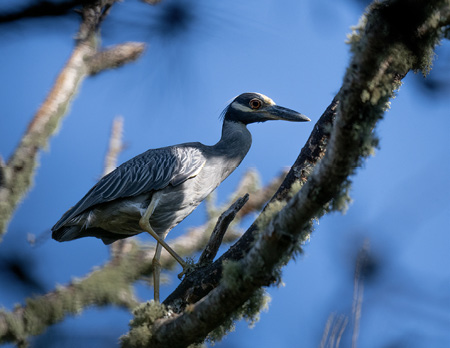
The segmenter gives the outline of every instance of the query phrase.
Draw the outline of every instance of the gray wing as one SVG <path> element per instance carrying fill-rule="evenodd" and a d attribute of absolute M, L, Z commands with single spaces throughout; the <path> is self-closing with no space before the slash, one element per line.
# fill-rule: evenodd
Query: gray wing
<path fill-rule="evenodd" d="M 174 146 L 170 147 L 149 150 L 133 158 L 119 166 L 112 172 L 102 178 L 79 202 L 63 215 L 63 216 L 55 225 L 52 230 L 58 229 L 68 221 L 74 217 L 95 205 L 112 201 L 116 199 L 135 196 L 148 192 L 162 189 L 170 184 L 174 186 L 178 185 L 195 176 L 199 173 L 205 164 L 206 160 L 202 153 L 197 147 L 185 146 Z"/>

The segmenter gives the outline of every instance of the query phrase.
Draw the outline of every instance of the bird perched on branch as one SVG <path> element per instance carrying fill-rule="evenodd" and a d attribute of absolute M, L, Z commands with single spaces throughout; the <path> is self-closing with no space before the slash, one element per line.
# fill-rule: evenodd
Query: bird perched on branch
<path fill-rule="evenodd" d="M 276 105 L 270 98 L 258 93 L 244 93 L 235 98 L 226 108 L 223 113 L 223 125 L 221 138 L 217 144 L 209 146 L 197 142 L 187 143 L 156 149 L 151 149 L 129 160 L 104 177 L 75 205 L 65 213 L 52 229 L 52 238 L 61 242 L 91 236 L 99 238 L 106 244 L 146 231 L 158 241 L 153 262 L 155 301 L 159 301 L 159 276 L 161 267 L 159 261 L 162 246 L 181 264 L 186 271 L 187 264 L 164 240 L 170 230 L 185 218 L 225 179 L 235 170 L 250 149 L 252 138 L 246 126 L 251 123 L 273 120 L 281 120 L 298 122 L 311 121 L 307 117 L 295 111 Z"/>

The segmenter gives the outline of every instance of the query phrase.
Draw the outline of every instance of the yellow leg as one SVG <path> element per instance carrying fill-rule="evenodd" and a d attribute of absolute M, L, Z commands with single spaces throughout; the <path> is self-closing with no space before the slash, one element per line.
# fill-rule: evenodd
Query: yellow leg
<path fill-rule="evenodd" d="M 161 265 L 159 261 L 160 259 L 161 251 L 162 249 L 161 244 L 157 243 L 156 249 L 152 264 L 153 268 L 153 273 L 154 293 L 154 301 L 156 302 L 160 302 L 159 292 L 160 286 L 160 279 Z"/>
<path fill-rule="evenodd" d="M 139 222 L 140 226 L 143 230 L 147 232 L 154 238 L 155 238 L 158 243 L 168 251 L 183 268 L 183 271 L 188 268 L 187 264 L 157 233 L 153 230 L 149 222 L 150 217 L 152 214 L 156 206 L 153 198 L 145 213 L 141 218 Z"/>

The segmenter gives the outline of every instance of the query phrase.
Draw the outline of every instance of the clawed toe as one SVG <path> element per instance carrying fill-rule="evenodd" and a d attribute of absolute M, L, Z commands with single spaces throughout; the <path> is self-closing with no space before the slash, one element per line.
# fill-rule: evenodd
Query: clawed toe
<path fill-rule="evenodd" d="M 182 279 L 184 275 L 186 276 L 193 272 L 195 269 L 196 268 L 195 265 L 186 264 L 184 268 L 183 266 L 183 271 L 179 274 L 178 275 L 178 279 Z"/>

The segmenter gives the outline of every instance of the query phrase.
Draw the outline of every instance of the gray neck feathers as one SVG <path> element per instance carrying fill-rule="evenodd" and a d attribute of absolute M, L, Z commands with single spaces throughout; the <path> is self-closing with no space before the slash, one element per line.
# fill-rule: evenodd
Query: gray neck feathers
<path fill-rule="evenodd" d="M 243 159 L 249 150 L 251 146 L 252 141 L 252 137 L 246 126 L 240 122 L 236 122 L 225 120 L 223 124 L 222 135 L 220 140 L 214 147 L 216 151 L 231 158 L 239 159 L 239 163 Z"/>

